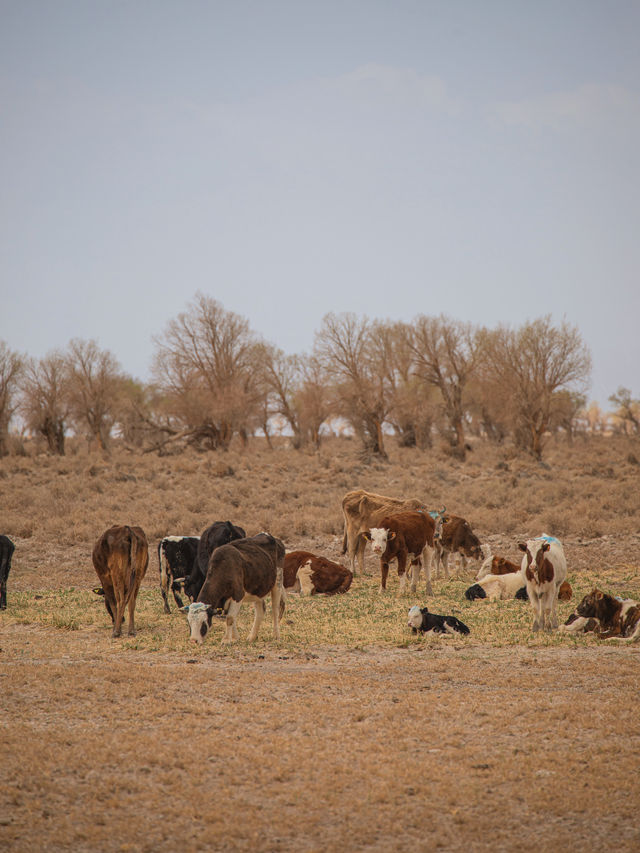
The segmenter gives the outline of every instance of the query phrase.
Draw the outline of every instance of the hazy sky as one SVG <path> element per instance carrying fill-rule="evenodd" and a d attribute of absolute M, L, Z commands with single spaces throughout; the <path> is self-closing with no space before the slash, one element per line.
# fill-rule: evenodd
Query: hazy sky
<path fill-rule="evenodd" d="M 516 326 L 545 314 L 578 326 L 593 355 L 592 397 L 603 405 L 620 384 L 640 395 L 640 2 L 636 0 L 441 0 L 261 0 L 0 0 L 0 335 L 12 348 L 38 357 L 76 337 L 93 338 L 116 355 L 126 371 L 147 380 L 156 337 L 200 290 L 248 319 L 255 332 L 290 353 L 308 351 L 327 311 L 409 321 L 423 312 L 483 324 Z"/>

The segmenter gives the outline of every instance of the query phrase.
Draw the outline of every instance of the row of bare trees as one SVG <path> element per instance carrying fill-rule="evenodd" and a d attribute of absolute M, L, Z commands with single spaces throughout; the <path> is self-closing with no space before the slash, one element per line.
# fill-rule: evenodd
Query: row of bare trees
<path fill-rule="evenodd" d="M 435 433 L 443 437 L 453 453 L 464 459 L 469 432 L 500 442 L 510 436 L 517 446 L 540 458 L 547 432 L 561 426 L 571 438 L 578 414 L 583 412 L 592 359 L 576 328 L 544 317 L 515 328 L 481 328 L 446 317 L 419 316 L 411 323 L 371 320 L 351 314 L 327 314 L 317 332 L 311 353 L 291 356 L 258 337 L 243 317 L 228 311 L 213 299 L 198 293 L 186 311 L 169 322 L 162 336 L 154 340 L 153 381 L 143 385 L 125 374 L 112 354 L 99 348 L 94 341 L 72 340 L 64 351 L 55 351 L 38 360 L 17 355 L 0 342 L 0 454 L 7 453 L 9 422 L 15 415 L 29 432 L 42 436 L 52 453 L 63 454 L 67 432 L 83 434 L 105 451 L 114 432 L 130 445 L 146 450 L 161 450 L 172 442 L 187 442 L 205 449 L 226 449 L 235 435 L 244 441 L 261 430 L 270 442 L 276 421 L 290 433 L 295 447 L 318 446 L 323 425 L 337 417 L 349 425 L 361 441 L 364 453 L 386 457 L 385 441 L 391 430 L 405 446 L 430 447 Z M 610 398 L 631 428 L 640 431 L 639 405 L 624 388 Z"/>

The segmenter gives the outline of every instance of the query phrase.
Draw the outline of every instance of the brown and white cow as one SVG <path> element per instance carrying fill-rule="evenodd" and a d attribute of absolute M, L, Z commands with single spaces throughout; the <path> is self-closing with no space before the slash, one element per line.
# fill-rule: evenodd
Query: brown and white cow
<path fill-rule="evenodd" d="M 385 592 L 390 562 L 395 559 L 400 580 L 399 594 L 404 592 L 406 584 L 406 569 L 408 560 L 414 568 L 411 581 L 412 593 L 416 590 L 423 553 L 427 547 L 433 547 L 435 524 L 434 520 L 427 512 L 407 511 L 387 516 L 381 519 L 379 524 L 363 534 L 372 545 L 373 552 L 380 555 L 381 581 L 380 592 Z M 427 593 L 432 595 L 431 580 L 431 555 L 427 554 L 425 570 L 427 579 Z"/>
<path fill-rule="evenodd" d="M 111 527 L 100 536 L 94 547 L 92 556 L 93 564 L 102 586 L 106 608 L 113 621 L 112 637 L 120 637 L 125 609 L 128 605 L 128 635 L 135 635 L 134 611 L 139 588 L 148 566 L 148 543 L 145 533 L 140 527 L 123 525 Z"/>
<path fill-rule="evenodd" d="M 436 577 L 440 578 L 440 569 L 442 565 L 446 579 L 450 577 L 448 566 L 448 558 L 450 554 L 459 554 L 461 558 L 463 569 L 466 568 L 467 559 L 481 559 L 483 554 L 479 538 L 474 534 L 468 521 L 462 517 L 448 514 L 443 517 L 442 510 L 439 514 L 442 519 L 442 527 L 435 539 L 434 547 L 435 555 Z"/>
<path fill-rule="evenodd" d="M 364 554 L 367 542 L 364 532 L 376 527 L 385 516 L 409 510 L 427 510 L 421 500 L 413 499 L 397 499 L 359 489 L 346 493 L 342 500 L 342 510 L 344 518 L 344 529 L 342 554 L 348 554 L 349 564 L 354 577 L 357 573 L 355 564 L 357 555 L 360 574 L 364 573 Z"/>
<path fill-rule="evenodd" d="M 284 588 L 305 595 L 323 594 L 331 595 L 347 592 L 351 585 L 354 574 L 343 566 L 324 557 L 302 550 L 298 550 L 287 553 L 284 559 L 283 576 Z"/>
<path fill-rule="evenodd" d="M 284 610 L 283 569 L 285 550 L 283 543 L 269 534 L 262 533 L 255 536 L 236 540 L 215 549 L 210 556 L 206 578 L 196 601 L 181 609 L 187 614 L 191 640 L 202 644 L 215 615 L 226 617 L 226 626 L 222 643 L 232 642 L 238 639 L 236 620 L 243 600 L 254 602 L 255 617 L 248 639 L 249 643 L 255 640 L 264 617 L 266 596 L 271 596 L 274 639 L 279 640 L 279 621 Z"/>
<path fill-rule="evenodd" d="M 519 549 L 524 552 L 521 565 L 521 569 L 525 577 L 527 594 L 534 614 L 532 626 L 533 631 L 554 629 L 558 627 L 557 601 L 559 588 L 566 579 L 567 565 L 561 542 L 555 538 L 543 534 L 540 538 L 530 539 L 525 543 L 518 543 Z"/>
<path fill-rule="evenodd" d="M 565 631 L 573 633 L 594 630 L 599 638 L 634 641 L 640 638 L 640 607 L 634 599 L 621 599 L 602 592 L 595 587 L 590 594 L 585 595 L 573 614 L 562 627 Z"/>

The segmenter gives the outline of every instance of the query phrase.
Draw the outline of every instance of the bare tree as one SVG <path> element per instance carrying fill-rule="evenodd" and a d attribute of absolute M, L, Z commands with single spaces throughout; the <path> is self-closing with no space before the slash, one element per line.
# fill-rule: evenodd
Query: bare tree
<path fill-rule="evenodd" d="M 10 350 L 4 341 L 0 341 L 0 457 L 8 454 L 9 450 L 8 438 L 10 421 L 17 408 L 17 393 L 19 386 L 19 382 L 23 368 L 23 358 L 16 352 Z"/>
<path fill-rule="evenodd" d="M 580 391 L 586 386 L 590 374 L 591 362 L 590 354 L 577 329 L 564 322 L 558 327 L 552 325 L 551 318 L 547 315 L 514 330 L 503 327 L 482 333 L 484 366 L 499 384 L 509 389 L 515 439 L 517 444 L 527 450 L 537 459 L 541 459 L 544 435 L 550 427 L 555 393 L 561 390 Z"/>
<path fill-rule="evenodd" d="M 377 363 L 374 352 L 375 330 L 367 318 L 359 319 L 350 313 L 339 315 L 331 313 L 324 317 L 320 331 L 316 333 L 314 354 L 334 384 L 338 411 L 346 418 L 362 441 L 365 452 L 386 458 L 387 454 L 384 445 L 383 427 L 389 408 L 388 384 Z"/>
<path fill-rule="evenodd" d="M 620 386 L 614 394 L 610 395 L 609 400 L 616 408 L 614 413 L 616 418 L 621 422 L 624 431 L 636 435 L 640 434 L 640 399 L 636 399 L 632 398 L 630 389 Z"/>
<path fill-rule="evenodd" d="M 234 434 L 244 437 L 262 421 L 261 402 L 264 391 L 261 382 L 260 350 L 256 336 L 250 329 L 247 320 L 232 312 L 226 311 L 217 301 L 198 293 L 188 311 L 170 321 L 163 336 L 155 339 L 156 348 L 153 373 L 159 387 L 167 396 L 172 424 L 165 427 L 171 439 L 184 438 L 207 449 L 227 448 Z"/>
<path fill-rule="evenodd" d="M 44 437 L 49 451 L 54 454 L 65 455 L 65 438 L 66 426 L 70 411 L 69 386 L 69 368 L 65 355 L 59 351 L 52 351 L 40 360 L 29 359 L 26 363 L 21 385 L 22 389 L 20 408 L 27 427 L 34 432 Z"/>
<path fill-rule="evenodd" d="M 444 413 L 451 430 L 451 444 L 462 459 L 465 455 L 465 435 L 464 428 L 465 406 L 464 395 L 465 389 L 475 369 L 478 347 L 476 332 L 472 326 L 443 316 L 437 317 L 419 316 L 411 327 L 407 326 L 408 344 L 414 355 L 414 371 L 421 381 L 438 389 L 442 399 Z"/>
<path fill-rule="evenodd" d="M 73 339 L 69 344 L 66 360 L 68 375 L 68 392 L 71 418 L 79 431 L 86 431 L 89 439 L 97 442 L 99 448 L 104 451 L 108 451 L 111 430 L 116 420 L 123 376 L 118 360 L 107 350 L 101 350 L 94 340 Z"/>

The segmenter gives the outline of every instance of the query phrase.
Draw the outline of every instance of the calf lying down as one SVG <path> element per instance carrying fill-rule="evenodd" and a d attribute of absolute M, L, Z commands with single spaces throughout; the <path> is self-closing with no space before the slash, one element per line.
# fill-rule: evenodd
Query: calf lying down
<path fill-rule="evenodd" d="M 413 633 L 419 633 L 423 634 L 427 633 L 442 634 L 448 636 L 452 636 L 458 634 L 467 635 L 471 632 L 468 627 L 454 616 L 446 616 L 430 613 L 427 607 L 421 608 L 417 606 L 413 606 L 409 611 L 408 618 L 408 626 L 412 628 Z"/>
<path fill-rule="evenodd" d="M 592 592 L 585 596 L 575 610 L 560 629 L 568 633 L 594 632 L 600 639 L 612 639 L 629 642 L 640 640 L 640 605 L 633 599 L 621 599 L 604 593 L 595 587 Z"/>

